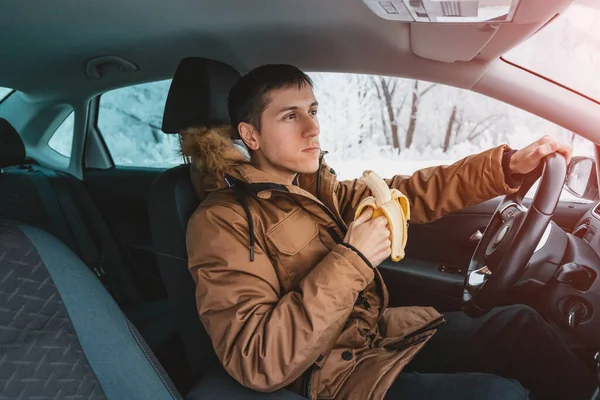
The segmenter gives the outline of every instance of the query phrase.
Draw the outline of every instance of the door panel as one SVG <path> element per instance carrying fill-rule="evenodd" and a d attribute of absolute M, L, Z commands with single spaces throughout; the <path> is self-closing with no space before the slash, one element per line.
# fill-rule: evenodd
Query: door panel
<path fill-rule="evenodd" d="M 463 281 L 471 257 L 478 241 L 469 240 L 478 229 L 483 233 L 488 222 L 499 203 L 500 197 L 450 214 L 429 224 L 410 224 L 405 258 L 397 264 L 387 260 L 379 266 L 389 290 L 391 305 L 432 305 L 442 311 L 455 310 L 460 307 Z M 583 214 L 589 209 L 590 205 L 566 202 L 559 202 L 553 220 L 565 230 L 570 231 Z M 524 206 L 531 207 L 531 200 L 524 200 Z"/>
<path fill-rule="evenodd" d="M 84 182 L 89 192 L 106 221 L 114 236 L 133 266 L 135 276 L 147 300 L 167 297 L 157 267 L 150 227 L 147 203 L 149 191 L 154 180 L 164 170 L 150 168 L 115 167 L 110 169 L 89 169 L 84 174 Z"/>

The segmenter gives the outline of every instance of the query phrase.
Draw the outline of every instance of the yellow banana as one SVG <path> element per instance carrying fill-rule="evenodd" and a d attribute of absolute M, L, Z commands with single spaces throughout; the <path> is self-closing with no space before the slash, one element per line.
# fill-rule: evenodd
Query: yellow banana
<path fill-rule="evenodd" d="M 408 220 L 410 219 L 410 205 L 407 197 L 396 189 L 390 189 L 384 180 L 373 171 L 367 170 L 363 174 L 359 180 L 367 186 L 371 191 L 372 195 L 362 200 L 358 206 L 355 215 L 355 219 L 368 207 L 373 208 L 373 214 L 372 219 L 383 215 L 388 219 L 388 224 L 391 234 L 391 255 L 392 261 L 400 261 L 405 255 L 404 249 L 406 245 L 407 239 Z"/>

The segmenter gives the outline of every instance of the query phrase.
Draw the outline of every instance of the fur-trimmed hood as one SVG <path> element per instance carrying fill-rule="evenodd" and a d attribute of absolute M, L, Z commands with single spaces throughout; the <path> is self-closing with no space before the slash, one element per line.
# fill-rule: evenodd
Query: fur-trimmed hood
<path fill-rule="evenodd" d="M 250 157 L 244 145 L 233 140 L 234 129 L 229 125 L 221 125 L 214 127 L 195 127 L 184 130 L 181 134 L 181 154 L 191 160 L 190 174 L 193 185 L 199 198 L 203 199 L 209 191 L 226 187 L 225 175 L 231 175 L 239 179 L 248 180 L 244 176 L 242 169 L 248 173 L 248 171 L 257 171 L 251 164 Z"/>
<path fill-rule="evenodd" d="M 220 126 L 208 128 L 204 127 L 190 128 L 182 132 L 181 151 L 182 155 L 190 157 L 197 170 L 202 173 L 220 176 L 238 166 L 243 165 L 250 164 L 250 159 L 248 154 L 241 144 L 235 143 L 233 139 L 234 128 L 229 125 L 222 125 Z"/>

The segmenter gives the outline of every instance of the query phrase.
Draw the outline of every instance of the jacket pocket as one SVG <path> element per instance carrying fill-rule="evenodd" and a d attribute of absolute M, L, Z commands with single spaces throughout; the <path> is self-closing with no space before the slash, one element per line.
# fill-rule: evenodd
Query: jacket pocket
<path fill-rule="evenodd" d="M 395 337 L 384 337 L 377 342 L 377 346 L 397 350 L 402 350 L 422 342 L 434 334 L 437 328 L 441 325 L 445 323 L 444 317 L 440 317 L 403 336 Z"/>
<path fill-rule="evenodd" d="M 267 236 L 275 246 L 279 252 L 288 255 L 294 255 L 304 248 L 312 240 L 318 235 L 318 227 L 316 222 L 306 213 L 302 209 L 298 208 L 282 221 L 267 232 Z"/>
<path fill-rule="evenodd" d="M 298 208 L 274 227 L 268 231 L 266 235 L 272 248 L 271 254 L 277 259 L 277 263 L 282 267 L 289 280 L 290 287 L 284 288 L 289 291 L 296 286 L 327 253 L 328 249 L 322 242 L 319 237 L 319 229 L 317 223 L 310 215 L 300 208 Z"/>
<path fill-rule="evenodd" d="M 328 359 L 321 369 L 317 369 L 313 375 L 313 386 L 317 385 L 318 398 L 324 400 L 337 398 L 339 392 L 356 367 L 356 353 L 351 349 L 347 349 L 340 348 L 332 350 Z"/>

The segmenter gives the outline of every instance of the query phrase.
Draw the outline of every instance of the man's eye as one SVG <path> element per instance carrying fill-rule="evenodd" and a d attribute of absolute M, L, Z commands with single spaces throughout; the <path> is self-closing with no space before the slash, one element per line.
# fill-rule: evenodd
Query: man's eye
<path fill-rule="evenodd" d="M 310 114 L 313 116 L 317 115 L 318 112 L 317 111 L 319 110 L 315 109 L 313 110 L 311 110 Z"/>
<path fill-rule="evenodd" d="M 285 116 L 286 121 L 287 120 L 291 120 L 295 119 L 296 115 L 295 113 L 292 113 Z"/>

